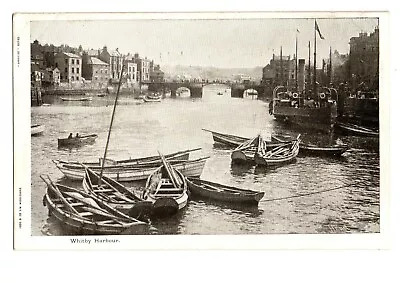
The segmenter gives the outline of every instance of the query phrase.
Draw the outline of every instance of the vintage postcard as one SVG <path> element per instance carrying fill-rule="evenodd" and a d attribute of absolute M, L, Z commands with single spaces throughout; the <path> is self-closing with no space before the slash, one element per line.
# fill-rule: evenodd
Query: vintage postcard
<path fill-rule="evenodd" d="M 381 146 L 389 137 L 389 59 L 388 14 L 375 12 L 215 13 L 67 13 L 15 14 L 13 19 L 14 177 L 14 250 L 65 250 L 270 249 L 380 249 L 388 247 L 389 225 L 389 192 L 388 147 Z"/>

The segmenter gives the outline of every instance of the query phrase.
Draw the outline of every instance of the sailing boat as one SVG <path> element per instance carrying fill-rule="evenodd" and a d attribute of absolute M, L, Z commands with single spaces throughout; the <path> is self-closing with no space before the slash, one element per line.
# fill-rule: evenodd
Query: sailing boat
<path fill-rule="evenodd" d="M 277 121 L 282 121 L 295 124 L 305 128 L 309 128 L 325 132 L 331 132 L 336 121 L 337 113 L 335 90 L 328 87 L 319 89 L 318 85 L 316 72 L 317 36 L 317 31 L 321 39 L 323 39 L 316 20 L 314 21 L 314 66 L 312 88 L 311 87 L 311 72 L 310 74 L 311 64 L 310 59 L 311 45 L 309 41 L 309 70 L 307 88 L 305 82 L 305 59 L 298 60 L 297 55 L 297 33 L 296 36 L 296 74 L 296 87 L 291 89 L 290 87 L 284 86 L 283 75 L 282 48 L 280 53 L 281 67 L 281 85 L 277 86 L 273 91 L 273 97 L 270 112 Z M 297 67 L 297 62 L 299 63 Z"/>

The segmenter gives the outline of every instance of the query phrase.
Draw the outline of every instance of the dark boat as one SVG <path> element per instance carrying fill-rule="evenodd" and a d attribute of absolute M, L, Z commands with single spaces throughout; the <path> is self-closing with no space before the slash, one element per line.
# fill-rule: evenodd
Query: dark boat
<path fill-rule="evenodd" d="M 182 173 L 172 167 L 166 159 L 160 153 L 163 163 L 163 165 L 156 170 L 148 177 L 142 199 L 153 203 L 153 213 L 161 217 L 174 214 L 186 207 L 188 201 L 187 184 L 186 179 Z"/>
<path fill-rule="evenodd" d="M 210 132 L 212 135 L 215 143 L 219 143 L 223 145 L 236 148 L 246 141 L 250 140 L 250 138 L 243 137 L 230 134 L 221 133 L 205 129 L 201 129 L 204 131 Z M 271 137 L 271 141 L 264 141 L 266 142 L 266 146 L 272 148 L 278 146 L 287 141 L 283 141 L 277 138 L 276 136 L 272 135 Z"/>
<path fill-rule="evenodd" d="M 372 137 L 379 137 L 379 131 L 372 129 L 364 127 L 359 126 L 354 124 L 344 123 L 337 122 L 335 126 L 338 131 L 343 134 Z"/>
<path fill-rule="evenodd" d="M 329 94 L 324 92 L 317 94 L 318 98 L 307 100 L 304 93 L 293 93 L 282 86 L 277 86 L 273 92 L 273 100 L 270 107 L 270 113 L 277 121 L 294 124 L 300 127 L 314 129 L 323 132 L 329 132 L 332 130 L 337 118 L 337 111 L 336 100 Z M 278 92 L 282 88 L 287 90 Z"/>
<path fill-rule="evenodd" d="M 271 150 L 267 150 L 263 145 L 262 138 L 258 137 L 259 142 L 259 146 L 257 147 L 256 152 L 254 156 L 254 160 L 257 165 L 268 166 L 274 166 L 279 165 L 293 161 L 297 156 L 299 152 L 299 148 L 300 140 L 299 141 L 300 134 L 297 139 L 285 145 L 279 146 Z"/>
<path fill-rule="evenodd" d="M 242 189 L 217 183 L 199 179 L 200 178 L 187 178 L 188 186 L 189 189 L 192 194 L 201 197 L 202 199 L 209 200 L 219 201 L 229 203 L 255 205 L 257 205 L 264 195 L 264 192 L 260 192 L 249 190 Z"/>
<path fill-rule="evenodd" d="M 342 154 L 349 149 L 348 145 L 319 146 L 304 143 L 300 142 L 300 149 L 299 153 L 303 155 L 319 155 L 334 156 L 338 156 Z M 220 133 L 204 129 L 202 130 L 206 131 L 211 132 L 213 136 L 214 141 L 229 147 L 236 147 L 249 139 L 244 137 L 227 134 Z M 271 149 L 278 146 L 282 145 L 294 139 L 293 138 L 286 136 L 272 135 L 271 142 L 266 141 L 266 146 Z"/>
<path fill-rule="evenodd" d="M 43 200 L 43 204 L 48 207 L 50 213 L 69 230 L 75 233 L 88 235 L 95 234 L 105 235 L 116 234 L 120 234 L 129 229 L 130 232 L 143 233 L 149 228 L 148 224 L 126 215 L 111 207 L 102 201 L 82 191 L 59 184 L 55 184 L 47 175 L 47 180 L 42 175 L 41 177 L 47 185 L 47 190 Z"/>
<path fill-rule="evenodd" d="M 71 137 L 58 139 L 58 147 L 68 147 L 81 146 L 86 144 L 90 144 L 94 143 L 98 136 L 97 134 L 91 134 L 89 135 L 77 136 L 73 136 Z"/>

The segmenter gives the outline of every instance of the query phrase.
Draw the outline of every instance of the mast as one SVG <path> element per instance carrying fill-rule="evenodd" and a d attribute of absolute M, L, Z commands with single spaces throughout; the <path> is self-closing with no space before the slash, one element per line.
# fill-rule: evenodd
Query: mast
<path fill-rule="evenodd" d="M 307 92 L 308 94 L 311 89 L 311 43 L 309 40 L 308 47 L 308 66 L 307 83 Z"/>
<path fill-rule="evenodd" d="M 331 47 L 330 45 L 329 61 L 328 72 L 329 84 L 332 83 L 332 56 Z"/>
<path fill-rule="evenodd" d="M 315 19 L 314 32 L 314 61 L 313 78 L 314 76 L 313 83 L 313 92 L 315 96 L 317 95 L 317 91 L 316 78 L 316 47 L 317 49 L 316 42 L 316 26 L 317 24 Z"/>
<path fill-rule="evenodd" d="M 296 31 L 296 35 L 295 50 L 295 91 L 298 92 L 298 61 L 297 56 L 298 58 L 297 52 L 298 46 L 297 46 L 298 44 L 297 33 Z"/>
<path fill-rule="evenodd" d="M 282 45 L 280 48 L 280 69 L 281 85 L 284 85 L 283 70 L 283 64 L 282 49 Z"/>
<path fill-rule="evenodd" d="M 101 165 L 101 169 L 98 182 L 98 186 L 100 186 L 103 173 L 104 167 L 106 161 L 108 146 L 110 138 L 112 126 L 115 114 L 116 107 L 121 85 L 124 67 L 124 64 L 122 64 L 119 82 L 116 96 L 113 109 L 111 120 L 109 128 L 108 135 L 106 143 L 104 155 L 102 164 Z"/>

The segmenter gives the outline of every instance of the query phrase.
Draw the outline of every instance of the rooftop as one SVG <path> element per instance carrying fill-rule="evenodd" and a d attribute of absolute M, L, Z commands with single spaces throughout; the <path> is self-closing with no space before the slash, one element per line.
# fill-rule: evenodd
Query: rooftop
<path fill-rule="evenodd" d="M 108 63 L 104 62 L 101 60 L 97 58 L 93 57 L 91 57 L 90 60 L 89 64 L 98 65 L 109 65 Z"/>

